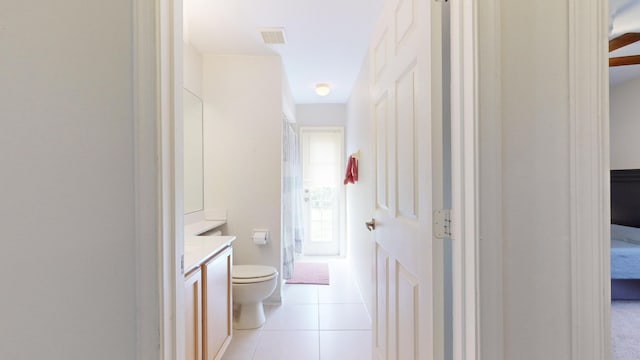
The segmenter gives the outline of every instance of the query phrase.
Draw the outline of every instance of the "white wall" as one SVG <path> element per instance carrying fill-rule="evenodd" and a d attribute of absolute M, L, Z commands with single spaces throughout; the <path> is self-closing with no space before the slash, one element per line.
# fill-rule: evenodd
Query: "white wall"
<path fill-rule="evenodd" d="M 183 87 L 194 94 L 202 100 L 203 66 L 203 56 L 198 50 L 185 39 L 183 43 Z M 184 224 L 187 224 L 204 220 L 204 208 L 200 211 L 192 212 L 184 215 Z M 186 22 L 183 27 L 185 31 L 182 35 L 186 36 L 186 32 L 188 29 Z M 194 169 L 189 170 L 185 170 L 185 172 L 192 172 L 199 173 Z M 204 117 L 204 99 L 203 101 L 203 119 Z M 204 171 L 203 173 L 203 182 L 204 180 Z M 204 201 L 204 194 L 203 196 L 203 203 Z M 187 181 L 185 178 L 183 181 Z M 183 131 L 185 130 L 183 126 Z"/>
<path fill-rule="evenodd" d="M 282 70 L 282 104 L 283 114 L 285 115 L 289 122 L 296 122 L 296 107 L 294 103 L 291 89 L 289 81 L 286 73 Z"/>
<path fill-rule="evenodd" d="M 130 1 L 69 0 L 62 2 L 3 2 L 0 6 L 0 73 L 0 162 L 2 169 L 0 180 L 0 225 L 3 248 L 0 252 L 0 282 L 2 286 L 0 317 L 0 359 L 134 359 L 136 355 L 136 279 L 134 225 L 134 132 L 133 119 L 132 28 L 133 8 Z"/>
<path fill-rule="evenodd" d="M 568 1 L 500 1 L 499 19 L 490 19 L 491 24 L 481 23 L 480 38 L 481 59 L 480 78 L 481 112 L 480 167 L 483 178 L 496 181 L 481 181 L 481 243 L 481 294 L 482 310 L 491 309 L 492 303 L 502 304 L 502 314 L 486 313 L 480 315 L 482 330 L 503 328 L 503 338 L 494 338 L 495 332 L 482 332 L 483 358 L 530 360 L 571 358 L 571 264 L 570 231 L 569 114 Z M 496 95 L 487 86 L 497 79 L 502 90 Z M 497 101 L 498 113 L 486 112 Z M 495 61 L 499 64 L 494 68 L 482 61 Z M 498 47 L 488 39 L 498 35 Z M 495 263 L 502 264 L 501 268 L 493 269 Z M 503 349 L 494 349 L 498 343 Z M 491 349 L 494 353 L 488 354 L 486 349 Z"/>
<path fill-rule="evenodd" d="M 502 153 L 501 94 L 500 89 L 501 83 L 499 75 L 501 67 L 500 35 L 501 27 L 498 9 L 490 7 L 491 1 L 478 8 L 478 55 L 480 60 L 478 66 L 478 98 L 480 123 L 478 132 L 479 142 L 479 179 L 480 183 L 479 200 L 479 227 L 481 242 L 478 248 L 479 266 L 479 307 L 480 319 L 479 326 L 481 359 L 506 360 L 504 356 L 504 304 L 505 298 L 503 290 L 504 267 L 503 244 L 502 240 L 503 228 L 501 212 L 503 191 L 502 184 Z"/>
<path fill-rule="evenodd" d="M 373 266 L 374 252 L 374 239 L 372 233 L 366 230 L 364 222 L 370 220 L 373 214 L 374 204 L 374 152 L 372 142 L 373 137 L 370 112 L 371 106 L 371 101 L 369 89 L 369 57 L 366 58 L 346 108 L 347 112 L 346 141 L 346 152 L 349 154 L 359 150 L 361 155 L 358 165 L 359 179 L 356 184 L 348 184 L 346 188 L 346 222 L 348 245 L 348 252 L 351 268 L 369 314 L 373 312 L 374 276 Z"/>
<path fill-rule="evenodd" d="M 345 126 L 347 122 L 347 109 L 346 104 L 298 104 L 296 107 L 296 111 L 297 123 L 301 126 Z"/>
<path fill-rule="evenodd" d="M 183 42 L 183 74 L 184 88 L 185 88 L 195 94 L 202 99 L 203 64 L 203 57 L 195 47 L 189 43 Z"/>
<path fill-rule="evenodd" d="M 640 142 L 638 138 L 640 131 L 640 103 L 638 100 L 638 94 L 640 94 L 640 79 L 634 79 L 610 88 L 610 160 L 612 169 L 640 169 Z"/>
<path fill-rule="evenodd" d="M 265 264 L 281 269 L 281 201 L 282 85 L 282 67 L 280 58 L 275 56 L 221 56 L 205 55 L 203 88 L 205 141 L 205 211 L 218 208 L 227 209 L 227 232 L 238 237 L 234 244 L 234 264 Z M 264 246 L 253 245 L 251 234 L 253 228 L 265 228 L 271 231 L 271 242 Z M 271 300 L 276 301 L 280 300 L 278 288 Z"/>

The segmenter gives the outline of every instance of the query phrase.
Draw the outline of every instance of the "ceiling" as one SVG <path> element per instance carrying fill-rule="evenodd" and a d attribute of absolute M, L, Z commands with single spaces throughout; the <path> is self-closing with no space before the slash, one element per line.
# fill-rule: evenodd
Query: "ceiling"
<path fill-rule="evenodd" d="M 382 9 L 383 0 L 184 0 L 185 34 L 191 44 L 204 54 L 280 55 L 292 90 L 295 104 L 318 103 L 347 103 L 365 57 L 373 27 Z M 283 45 L 264 45 L 258 29 L 282 26 L 285 30 L 287 43 Z M 315 83 L 330 83 L 332 91 L 327 97 L 320 97 L 314 93 Z"/>
<path fill-rule="evenodd" d="M 205 54 L 280 55 L 292 90 L 294 102 L 298 104 L 315 103 L 343 103 L 347 102 L 367 51 L 370 35 L 385 0 L 184 0 L 185 24 L 185 33 L 192 45 Z M 640 0 L 610 0 L 610 18 L 609 39 L 615 38 L 626 32 L 640 32 Z M 614 86 L 634 78 L 640 78 L 640 64 L 609 68 L 610 85 Z M 287 43 L 283 45 L 265 45 L 257 29 L 282 26 L 286 33 Z M 640 42 L 613 51 L 610 56 L 640 55 Z M 327 97 L 320 97 L 314 93 L 315 83 L 330 83 L 332 91 Z"/>
<path fill-rule="evenodd" d="M 609 40 L 628 32 L 640 32 L 640 0 L 610 0 L 610 15 Z M 628 65 L 628 66 L 609 67 L 610 86 L 614 86 L 634 78 L 640 78 L 640 65 Z M 611 57 L 634 55 L 640 55 L 640 41 L 610 53 Z"/>

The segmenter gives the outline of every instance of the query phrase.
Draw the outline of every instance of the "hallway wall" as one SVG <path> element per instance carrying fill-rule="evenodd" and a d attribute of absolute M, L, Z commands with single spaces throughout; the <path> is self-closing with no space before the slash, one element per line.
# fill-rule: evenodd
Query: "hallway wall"
<path fill-rule="evenodd" d="M 3 286 L 0 315 L 0 359 L 39 359 L 96 360 L 135 359 L 138 338 L 136 332 L 136 299 L 140 294 L 136 281 L 135 198 L 134 194 L 135 166 L 133 88 L 133 9 L 131 1 L 68 0 L 62 2 L 40 1 L 6 1 L 0 4 L 0 108 L 0 162 L 2 169 L 0 180 L 0 225 L 4 249 L 0 253 L 0 282 Z M 158 359 L 159 353 L 158 309 L 145 302 L 150 317 L 144 320 L 155 324 L 155 332 L 149 336 Z M 156 284 L 149 284 L 148 291 L 158 291 Z"/>
<path fill-rule="evenodd" d="M 374 252 L 374 239 L 372 233 L 366 230 L 364 222 L 370 220 L 373 214 L 374 184 L 375 176 L 373 169 L 375 156 L 372 142 L 373 136 L 371 122 L 371 102 L 369 88 L 369 57 L 366 57 L 355 85 L 347 106 L 346 149 L 347 155 L 360 150 L 361 156 L 358 163 L 359 179 L 356 184 L 348 184 L 346 188 L 347 222 L 348 255 L 354 276 L 368 311 L 371 317 L 373 308 L 374 278 L 373 266 Z"/>

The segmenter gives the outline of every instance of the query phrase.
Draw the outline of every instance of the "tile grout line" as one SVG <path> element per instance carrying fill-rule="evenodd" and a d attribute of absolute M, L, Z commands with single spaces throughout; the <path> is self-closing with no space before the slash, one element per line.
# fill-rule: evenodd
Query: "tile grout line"
<path fill-rule="evenodd" d="M 322 350 L 321 338 L 322 330 L 320 325 L 321 321 L 321 314 L 320 307 L 321 303 L 320 298 L 321 286 L 314 286 L 316 294 L 316 299 L 315 303 L 317 312 L 317 330 L 318 351 L 317 349 L 318 360 L 322 358 L 323 351 Z M 253 351 L 251 359 L 256 359 L 257 354 L 257 350 L 264 339 L 263 339 L 265 331 L 270 332 L 263 327 L 258 335 L 258 340 L 253 348 Z M 372 332 L 372 327 L 357 329 L 328 329 L 324 332 L 328 333 L 341 331 L 342 332 Z M 330 302 L 323 305 L 364 305 L 363 300 L 356 302 L 351 301 L 339 302 Z M 290 331 L 286 329 L 273 329 L 273 331 Z M 267 320 L 263 326 L 266 326 L 269 320 L 267 317 Z M 304 305 L 304 303 L 300 303 L 299 305 Z M 305 331 L 301 329 L 296 331 Z M 361 299 L 362 294 L 359 294 Z"/>
<path fill-rule="evenodd" d="M 255 345 L 253 348 L 252 359 L 255 359 L 256 354 L 258 346 L 259 346 L 262 339 L 264 329 L 261 329 L 257 331 L 259 331 L 258 340 L 257 340 Z M 263 323 L 263 328 L 266 323 L 266 319 L 264 325 Z"/>

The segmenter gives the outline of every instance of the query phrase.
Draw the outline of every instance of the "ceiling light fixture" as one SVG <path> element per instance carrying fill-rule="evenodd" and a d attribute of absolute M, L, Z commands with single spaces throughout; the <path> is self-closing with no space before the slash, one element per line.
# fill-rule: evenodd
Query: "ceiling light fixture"
<path fill-rule="evenodd" d="M 316 83 L 315 90 L 316 94 L 320 96 L 327 96 L 330 92 L 331 91 L 330 87 L 328 83 L 318 83 L 317 85 Z"/>

